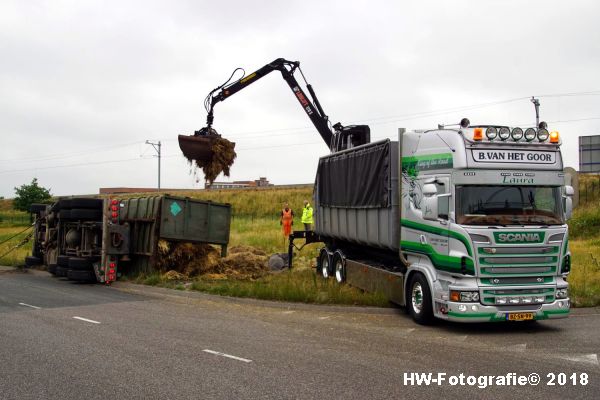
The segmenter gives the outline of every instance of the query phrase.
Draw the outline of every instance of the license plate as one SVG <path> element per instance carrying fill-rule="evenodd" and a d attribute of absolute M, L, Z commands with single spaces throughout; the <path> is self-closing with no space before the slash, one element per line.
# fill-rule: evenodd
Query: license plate
<path fill-rule="evenodd" d="M 506 315 L 506 319 L 510 321 L 519 321 L 534 320 L 534 313 L 511 313 Z"/>

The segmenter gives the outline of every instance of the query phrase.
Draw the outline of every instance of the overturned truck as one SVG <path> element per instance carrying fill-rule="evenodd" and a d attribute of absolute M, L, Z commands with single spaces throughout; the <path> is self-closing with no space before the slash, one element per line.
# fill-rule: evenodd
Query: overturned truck
<path fill-rule="evenodd" d="M 51 205 L 33 205 L 31 211 L 36 215 L 32 256 L 28 258 L 28 263 L 35 261 L 46 266 L 51 274 L 79 281 L 111 283 L 124 273 L 150 273 L 155 270 L 159 240 L 221 245 L 221 255 L 225 257 L 229 240 L 231 213 L 231 205 L 164 195 L 124 199 L 73 198 L 61 199 Z"/>

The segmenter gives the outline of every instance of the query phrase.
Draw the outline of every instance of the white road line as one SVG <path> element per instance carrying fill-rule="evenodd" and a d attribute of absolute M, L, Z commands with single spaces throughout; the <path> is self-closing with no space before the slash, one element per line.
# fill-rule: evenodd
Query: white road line
<path fill-rule="evenodd" d="M 325 320 L 331 318 L 331 316 L 323 316 L 321 317 L 317 318 L 320 320 Z"/>
<path fill-rule="evenodd" d="M 597 354 L 583 354 L 579 355 L 562 355 L 558 357 L 569 361 L 597 365 L 599 365 Z"/>
<path fill-rule="evenodd" d="M 204 352 L 220 356 L 225 357 L 244 362 L 248 363 L 252 362 L 252 360 L 239 357 L 220 352 L 215 351 L 207 349 L 204 349 L 203 352 Z"/>
<path fill-rule="evenodd" d="M 283 311 L 282 314 L 291 314 L 295 312 L 294 310 L 290 310 L 286 311 Z"/>
<path fill-rule="evenodd" d="M 28 307 L 35 309 L 41 309 L 41 307 L 39 307 L 31 305 L 24 303 L 17 303 L 20 305 Z"/>
<path fill-rule="evenodd" d="M 100 322 L 98 321 L 88 319 L 76 316 L 74 316 L 73 319 L 75 319 L 91 323 L 96 324 L 100 324 Z"/>

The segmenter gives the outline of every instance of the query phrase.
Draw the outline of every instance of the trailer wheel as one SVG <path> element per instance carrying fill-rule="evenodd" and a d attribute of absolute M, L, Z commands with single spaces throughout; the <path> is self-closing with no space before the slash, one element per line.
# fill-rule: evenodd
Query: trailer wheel
<path fill-rule="evenodd" d="M 56 263 L 60 266 L 64 267 L 68 267 L 69 265 L 69 258 L 71 257 L 64 255 L 60 255 L 57 257 L 57 261 Z"/>
<path fill-rule="evenodd" d="M 58 216 L 59 220 L 70 220 L 71 218 L 71 210 L 65 210 L 63 209 L 58 212 Z"/>
<path fill-rule="evenodd" d="M 424 275 L 420 273 L 415 273 L 410 280 L 410 283 L 408 287 L 407 300 L 406 304 L 410 314 L 414 321 L 420 324 L 425 325 L 431 323 L 433 317 L 433 313 L 430 288 Z"/>
<path fill-rule="evenodd" d="M 80 271 L 87 271 L 92 270 L 93 266 L 92 261 L 89 259 L 85 258 L 73 257 L 69 257 L 68 261 L 68 265 L 69 269 Z"/>
<path fill-rule="evenodd" d="M 87 198 L 74 198 L 70 200 L 70 206 L 75 209 L 103 209 L 103 199 Z"/>
<path fill-rule="evenodd" d="M 95 283 L 97 281 L 95 275 L 93 271 L 83 271 L 69 270 L 67 273 L 67 278 L 70 280 L 76 281 L 83 282 Z"/>
<path fill-rule="evenodd" d="M 58 265 L 56 268 L 56 276 L 61 277 L 66 277 L 68 272 L 68 268 Z"/>
<path fill-rule="evenodd" d="M 39 215 L 39 213 L 46 210 L 47 205 L 45 204 L 34 203 L 30 205 L 29 210 L 30 213 L 35 213 Z"/>
<path fill-rule="evenodd" d="M 56 276 L 57 274 L 57 265 L 55 264 L 49 264 L 48 267 L 48 272 L 53 275 Z"/>
<path fill-rule="evenodd" d="M 40 265 L 42 264 L 42 260 L 38 257 L 34 256 L 27 256 L 25 259 L 25 265 L 29 267 L 34 266 Z"/>
<path fill-rule="evenodd" d="M 336 282 L 341 284 L 341 283 L 345 282 L 346 278 L 346 261 L 345 257 L 341 251 L 337 250 L 334 254 L 333 261 L 333 268 L 335 276 Z"/>
<path fill-rule="evenodd" d="M 320 255 L 319 266 L 320 264 L 320 272 L 321 276 L 325 279 L 328 279 L 331 275 L 331 265 L 330 256 L 327 250 L 326 249 L 322 249 Z"/>
<path fill-rule="evenodd" d="M 98 220 L 102 218 L 102 211 L 97 209 L 72 209 L 70 211 L 69 218 L 75 220 Z"/>

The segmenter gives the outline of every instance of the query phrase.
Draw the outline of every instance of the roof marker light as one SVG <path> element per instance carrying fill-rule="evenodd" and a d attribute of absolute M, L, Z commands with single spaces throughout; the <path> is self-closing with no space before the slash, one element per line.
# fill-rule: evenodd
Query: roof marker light
<path fill-rule="evenodd" d="M 552 131 L 550 134 L 550 142 L 553 143 L 558 143 L 559 141 L 559 132 L 557 131 Z"/>
<path fill-rule="evenodd" d="M 486 130 L 486 137 L 490 140 L 494 140 L 497 136 L 498 133 L 496 128 L 494 127 L 488 127 Z"/>
<path fill-rule="evenodd" d="M 514 141 L 519 141 L 523 136 L 523 130 L 521 129 L 522 128 L 516 127 L 512 129 L 511 135 Z"/>
<path fill-rule="evenodd" d="M 473 140 L 476 141 L 481 141 L 483 138 L 483 129 L 481 128 L 475 128 L 473 134 Z"/>

